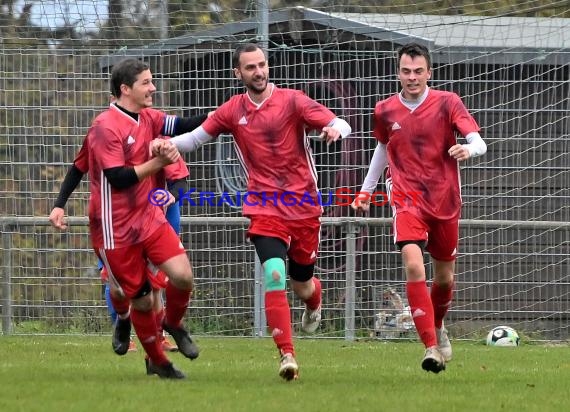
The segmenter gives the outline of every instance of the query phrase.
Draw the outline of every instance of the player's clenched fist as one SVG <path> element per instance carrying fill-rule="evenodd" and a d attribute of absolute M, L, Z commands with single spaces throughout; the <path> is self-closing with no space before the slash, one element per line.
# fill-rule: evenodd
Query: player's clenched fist
<path fill-rule="evenodd" d="M 368 212 L 370 208 L 370 197 L 371 197 L 369 193 L 365 193 L 359 192 L 355 199 L 354 200 L 351 204 L 351 206 L 355 211 L 360 212 Z"/>
<path fill-rule="evenodd" d="M 165 139 L 162 139 L 158 138 L 153 140 L 152 140 L 149 147 L 151 156 L 155 157 L 159 155 L 161 149 L 164 145 L 165 143 Z"/>
<path fill-rule="evenodd" d="M 176 162 L 180 156 L 180 154 L 175 145 L 167 140 L 161 139 L 154 139 L 151 143 L 150 147 L 151 155 L 159 158 L 166 164 L 170 164 Z"/>
<path fill-rule="evenodd" d="M 465 145 L 457 144 L 453 146 L 448 150 L 449 155 L 459 161 L 463 161 L 468 159 L 471 157 L 468 149 Z"/>
<path fill-rule="evenodd" d="M 326 140 L 327 145 L 329 145 L 338 140 L 341 136 L 341 135 L 340 131 L 332 127 L 326 126 L 327 127 L 323 127 L 321 133 L 319 137 L 322 140 Z"/>
<path fill-rule="evenodd" d="M 54 207 L 50 214 L 49 219 L 50 222 L 52 226 L 60 230 L 63 230 L 67 229 L 67 223 L 65 219 L 65 216 L 64 209 L 59 207 Z"/>

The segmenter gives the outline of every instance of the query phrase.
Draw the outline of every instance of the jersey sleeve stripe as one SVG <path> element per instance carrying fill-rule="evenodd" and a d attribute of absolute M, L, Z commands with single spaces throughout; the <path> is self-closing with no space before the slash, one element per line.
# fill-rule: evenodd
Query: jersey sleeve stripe
<path fill-rule="evenodd" d="M 166 115 L 165 118 L 165 122 L 163 128 L 163 132 L 162 134 L 166 136 L 173 136 L 174 134 L 177 117 L 174 115 Z"/>

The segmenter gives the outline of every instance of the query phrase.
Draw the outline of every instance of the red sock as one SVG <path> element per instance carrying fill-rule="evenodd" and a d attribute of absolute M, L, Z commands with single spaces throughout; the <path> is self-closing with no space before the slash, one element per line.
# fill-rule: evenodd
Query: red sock
<path fill-rule="evenodd" d="M 312 280 L 314 284 L 315 288 L 313 294 L 304 302 L 306 305 L 308 309 L 313 310 L 317 309 L 321 304 L 321 283 L 319 279 L 313 276 Z"/>
<path fill-rule="evenodd" d="M 122 315 L 128 313 L 130 305 L 130 299 L 126 298 L 121 299 L 117 299 L 113 297 L 113 294 L 111 294 L 111 302 L 113 307 L 118 315 Z"/>
<path fill-rule="evenodd" d="M 407 282 L 406 285 L 407 297 L 410 307 L 414 323 L 419 336 L 426 348 L 436 346 L 437 342 L 434 325 L 434 315 L 432 303 L 430 298 L 425 280 L 424 281 L 412 282 Z"/>
<path fill-rule="evenodd" d="M 288 353 L 294 354 L 294 348 L 292 340 L 291 315 L 288 300 L 287 302 L 286 291 L 269 291 L 265 293 L 265 303 L 266 319 L 274 341 L 281 354 Z"/>
<path fill-rule="evenodd" d="M 160 311 L 156 312 L 155 313 L 155 319 L 157 327 L 158 334 L 160 337 L 163 333 L 162 323 L 164 319 L 165 315 L 165 311 L 163 307 Z"/>
<path fill-rule="evenodd" d="M 442 327 L 443 320 L 452 302 L 453 294 L 454 283 L 451 283 L 449 286 L 445 288 L 433 282 L 431 288 L 431 298 L 434 311 L 434 324 L 437 329 Z"/>
<path fill-rule="evenodd" d="M 183 317 L 189 304 L 191 291 L 183 290 L 177 288 L 170 282 L 168 282 L 165 290 L 167 305 L 165 312 L 165 323 L 171 326 L 176 327 L 180 326 Z"/>
<path fill-rule="evenodd" d="M 133 308 L 131 311 L 131 320 L 136 332 L 138 338 L 145 351 L 154 364 L 163 365 L 169 362 L 169 361 L 161 347 L 157 338 L 158 334 L 156 327 L 155 315 L 153 311 L 142 312 Z"/>

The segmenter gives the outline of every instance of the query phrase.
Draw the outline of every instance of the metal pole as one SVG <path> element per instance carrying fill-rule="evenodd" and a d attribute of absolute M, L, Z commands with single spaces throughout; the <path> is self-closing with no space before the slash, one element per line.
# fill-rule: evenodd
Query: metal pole
<path fill-rule="evenodd" d="M 257 255 L 255 253 L 254 272 L 255 281 L 254 292 L 254 328 L 253 332 L 255 337 L 261 337 L 265 336 L 267 328 L 265 313 L 264 290 L 263 268 Z"/>
<path fill-rule="evenodd" d="M 4 259 L 3 265 L 2 288 L 2 296 L 0 297 L 2 306 L 2 331 L 4 335 L 10 335 L 12 331 L 12 323 L 11 325 L 12 315 L 11 288 L 11 265 L 12 236 L 9 231 L 9 227 L 5 226 L 2 226 L 2 243 Z"/>
<path fill-rule="evenodd" d="M 269 22 L 269 0 L 257 0 L 257 14 L 259 23 L 258 32 L 258 41 L 260 45 L 263 49 L 267 51 L 269 36 L 269 28 L 268 30 Z"/>
<path fill-rule="evenodd" d="M 161 0 L 159 6 L 159 26 L 160 40 L 166 40 L 168 37 L 169 31 L 169 27 L 168 4 L 168 0 Z"/>
<path fill-rule="evenodd" d="M 345 340 L 355 340 L 355 293 L 356 259 L 355 255 L 356 251 L 356 236 L 358 232 L 358 225 L 352 222 L 348 222 L 346 230 L 346 274 L 345 297 Z"/>

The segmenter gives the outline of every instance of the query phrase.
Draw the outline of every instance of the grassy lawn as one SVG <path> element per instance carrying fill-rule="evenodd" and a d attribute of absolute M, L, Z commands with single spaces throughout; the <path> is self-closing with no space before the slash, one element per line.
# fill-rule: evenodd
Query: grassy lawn
<path fill-rule="evenodd" d="M 285 382 L 277 375 L 278 357 L 271 340 L 239 338 L 198 338 L 202 351 L 199 360 L 191 362 L 179 354 L 171 354 L 171 360 L 188 375 L 188 379 L 181 381 L 162 380 L 155 376 L 145 376 L 143 350 L 120 357 L 111 352 L 110 337 L 60 336 L 0 336 L 0 411 L 265 411 L 481 411 L 514 410 L 544 412 L 566 410 L 570 407 L 568 384 L 570 380 L 570 348 L 566 346 L 523 345 L 517 348 L 493 348 L 471 342 L 454 342 L 454 360 L 438 375 L 424 372 L 420 366 L 423 350 L 419 343 L 370 341 L 348 342 L 341 340 L 300 339 L 296 341 L 300 377 L 299 381 Z"/>

